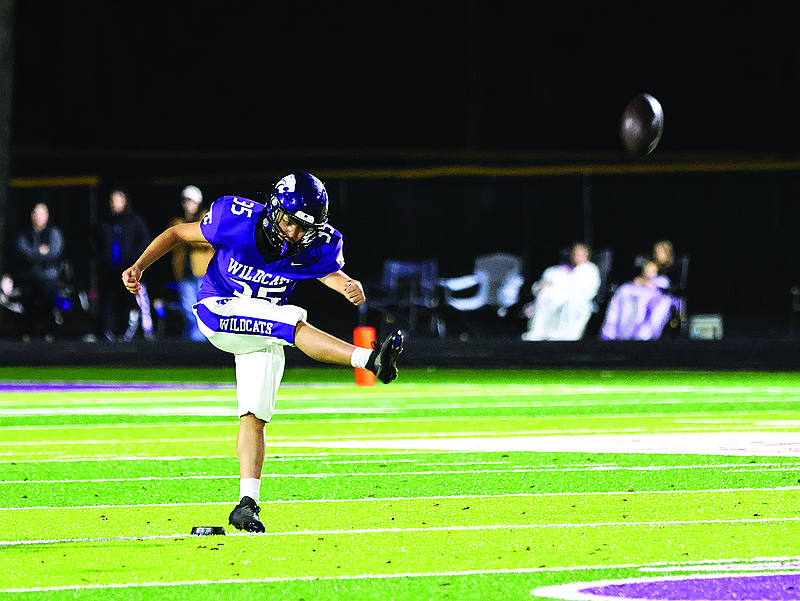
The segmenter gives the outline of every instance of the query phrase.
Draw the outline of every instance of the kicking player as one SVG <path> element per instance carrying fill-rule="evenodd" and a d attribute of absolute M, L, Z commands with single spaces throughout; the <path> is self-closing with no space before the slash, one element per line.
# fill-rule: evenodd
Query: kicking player
<path fill-rule="evenodd" d="M 230 515 L 229 523 L 241 531 L 264 532 L 264 526 L 258 517 L 261 473 L 265 457 L 264 428 L 273 415 L 276 395 L 284 370 L 284 346 L 295 346 L 311 358 L 322 362 L 369 369 L 385 384 L 397 377 L 396 361 L 404 346 L 401 331 L 394 332 L 376 350 L 359 348 L 324 332 L 308 323 L 305 309 L 286 303 L 297 281 L 314 278 L 345 296 L 355 306 L 366 301 L 362 284 L 341 271 L 344 264 L 342 234 L 328 223 L 328 197 L 323 183 L 310 173 L 289 174 L 277 183 L 266 205 L 242 197 L 224 196 L 214 202 L 201 222 L 175 224 L 156 237 L 132 266 L 123 272 L 122 279 L 126 288 L 135 295 L 140 289 L 142 272 L 179 243 L 209 242 L 216 251 L 208 266 L 194 309 L 199 328 L 213 345 L 235 356 L 236 390 L 240 421 L 237 439 L 237 453 L 240 469 L 240 501 Z"/>

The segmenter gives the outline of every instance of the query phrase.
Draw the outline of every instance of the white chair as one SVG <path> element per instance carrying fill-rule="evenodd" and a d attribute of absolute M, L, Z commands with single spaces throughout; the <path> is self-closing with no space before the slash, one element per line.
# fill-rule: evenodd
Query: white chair
<path fill-rule="evenodd" d="M 522 259 L 518 256 L 506 253 L 495 253 L 476 257 L 474 270 L 472 274 L 451 278 L 440 279 L 438 283 L 442 290 L 444 304 L 459 312 L 469 314 L 487 308 L 491 310 L 495 317 L 505 317 L 509 308 L 518 302 L 520 289 L 524 280 L 522 274 Z"/>

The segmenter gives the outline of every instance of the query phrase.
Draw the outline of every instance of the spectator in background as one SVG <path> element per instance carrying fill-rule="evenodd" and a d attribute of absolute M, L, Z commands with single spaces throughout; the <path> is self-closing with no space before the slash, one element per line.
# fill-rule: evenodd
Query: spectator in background
<path fill-rule="evenodd" d="M 16 314 L 20 315 L 24 312 L 22 306 L 19 301 L 21 294 L 12 277 L 8 274 L 3 274 L 0 278 L 0 306 Z"/>
<path fill-rule="evenodd" d="M 532 289 L 535 299 L 532 303 L 528 303 L 524 309 L 525 316 L 529 318 L 529 329 L 521 336 L 524 341 L 558 340 L 579 340 L 582 336 L 592 312 L 592 301 L 597 294 L 601 281 L 599 271 L 596 265 L 590 261 L 590 249 L 586 244 L 578 242 L 571 247 L 570 264 L 561 264 L 547 268 L 539 281 L 532 285 Z"/>
<path fill-rule="evenodd" d="M 638 268 L 644 268 L 645 264 L 651 261 L 656 264 L 659 276 L 663 276 L 659 281 L 662 285 L 659 286 L 662 290 L 669 291 L 680 281 L 679 266 L 676 262 L 673 244 L 668 240 L 661 240 L 654 244 L 651 258 L 643 255 L 636 258 L 635 265 Z"/>
<path fill-rule="evenodd" d="M 659 338 L 669 318 L 673 303 L 673 299 L 663 291 L 670 286 L 669 278 L 659 274 L 659 264 L 651 260 L 643 266 L 641 274 L 628 283 L 622 285 L 615 293 L 610 301 L 600 335 L 602 340 L 653 340 Z"/>
<path fill-rule="evenodd" d="M 184 323 L 184 338 L 195 341 L 205 341 L 206 337 L 199 330 L 193 311 L 193 306 L 197 301 L 197 296 L 209 262 L 215 252 L 212 246 L 205 242 L 185 242 L 173 248 L 172 253 L 172 269 L 179 296 L 180 308 Z M 203 196 L 199 188 L 191 185 L 184 188 L 182 192 L 182 204 L 183 214 L 170 221 L 168 228 L 179 224 L 199 222 L 208 211 L 202 208 Z"/>
<path fill-rule="evenodd" d="M 3 274 L 0 277 L 0 335 L 5 335 L 10 333 L 14 335 L 18 335 L 20 331 L 20 325 L 23 313 L 23 309 L 20 302 L 21 293 L 10 274 Z"/>
<path fill-rule="evenodd" d="M 31 213 L 32 227 L 17 238 L 16 248 L 20 261 L 20 268 L 17 281 L 21 291 L 20 301 L 23 308 L 23 340 L 29 342 L 39 328 L 43 329 L 45 340 L 49 342 L 53 340 L 55 330 L 54 309 L 54 299 L 60 285 L 59 271 L 64 244 L 63 234 L 58 228 L 49 224 L 49 209 L 45 203 L 37 203 Z"/>
<path fill-rule="evenodd" d="M 623 285 L 616 291 L 609 304 L 599 338 L 606 340 L 654 340 L 660 337 L 674 309 L 678 310 L 678 300 L 671 295 L 680 284 L 680 268 L 675 259 L 674 247 L 669 240 L 662 240 L 654 243 L 652 257 L 642 255 L 635 258 L 634 265 L 643 271 L 631 281 Z"/>
<path fill-rule="evenodd" d="M 110 195 L 110 218 L 99 223 L 94 242 L 99 266 L 98 273 L 98 297 L 102 335 L 110 341 L 116 341 L 121 337 L 116 333 L 124 331 L 123 340 L 130 341 L 137 331 L 140 319 L 145 338 L 149 340 L 153 338 L 153 328 L 149 299 L 145 285 L 135 297 L 135 305 L 131 301 L 131 295 L 119 287 L 119 273 L 136 259 L 148 244 L 150 239 L 148 227 L 140 216 L 134 213 L 129 203 L 128 195 L 123 190 L 115 189 Z"/>

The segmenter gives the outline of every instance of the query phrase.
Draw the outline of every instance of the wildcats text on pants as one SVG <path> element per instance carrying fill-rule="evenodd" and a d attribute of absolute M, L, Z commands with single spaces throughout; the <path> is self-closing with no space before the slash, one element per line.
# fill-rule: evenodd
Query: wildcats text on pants
<path fill-rule="evenodd" d="M 270 321 L 243 317 L 233 317 L 229 318 L 219 318 L 219 331 L 238 333 L 247 333 L 265 335 L 272 335 L 274 323 Z"/>

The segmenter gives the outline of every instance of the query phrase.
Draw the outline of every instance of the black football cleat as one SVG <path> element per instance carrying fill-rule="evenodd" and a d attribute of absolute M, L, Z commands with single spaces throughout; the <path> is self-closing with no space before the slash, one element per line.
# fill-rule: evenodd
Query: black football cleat
<path fill-rule="evenodd" d="M 245 495 L 231 513 L 229 517 L 229 524 L 240 530 L 251 532 L 265 532 L 265 527 L 258 517 L 260 512 L 260 508 L 252 498 Z"/>
<path fill-rule="evenodd" d="M 403 343 L 404 339 L 401 331 L 397 330 L 388 336 L 378 349 L 373 350 L 368 362 L 366 368 L 376 374 L 378 380 L 385 384 L 389 383 L 397 377 L 396 361 L 403 348 Z"/>

